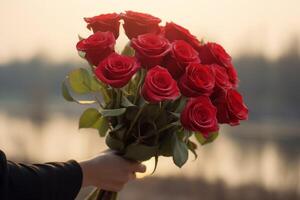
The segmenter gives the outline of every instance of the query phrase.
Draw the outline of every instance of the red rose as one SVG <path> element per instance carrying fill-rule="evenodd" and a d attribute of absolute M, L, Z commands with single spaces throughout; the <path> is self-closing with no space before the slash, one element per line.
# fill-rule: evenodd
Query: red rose
<path fill-rule="evenodd" d="M 178 85 L 182 94 L 187 97 L 196 97 L 202 95 L 204 95 L 209 96 L 212 92 L 215 85 L 215 76 L 211 66 L 207 65 L 203 65 L 198 63 L 193 63 L 188 66 L 187 66 L 185 74 L 181 77 Z"/>
<path fill-rule="evenodd" d="M 148 69 L 154 66 L 159 65 L 161 64 L 164 58 L 169 51 L 170 49 L 170 45 L 167 39 L 164 38 L 158 35 L 152 34 L 153 33 L 150 33 L 146 34 L 140 35 L 136 38 L 131 39 L 131 45 L 135 50 L 135 55 L 140 62 L 141 62 L 142 66 Z"/>
<path fill-rule="evenodd" d="M 139 35 L 147 33 L 153 33 L 155 34 L 160 32 L 159 22 L 160 24 L 161 20 L 158 18 L 148 14 L 130 11 L 125 11 L 127 12 L 121 16 L 124 21 L 123 27 L 128 38 L 131 39 L 136 37 Z"/>
<path fill-rule="evenodd" d="M 203 45 L 199 48 L 198 49 L 200 59 L 203 64 L 217 64 L 221 66 L 227 67 L 231 65 L 231 59 L 230 55 L 226 52 L 222 46 L 216 43 L 208 43 L 204 45 Z"/>
<path fill-rule="evenodd" d="M 205 96 L 199 96 L 201 97 L 194 98 L 190 98 L 181 114 L 180 119 L 182 126 L 187 130 L 200 132 L 202 133 L 204 137 L 208 137 L 210 132 L 211 133 L 219 130 L 219 128 L 216 116 L 217 110 L 213 105 L 210 100 L 209 97 Z"/>
<path fill-rule="evenodd" d="M 176 82 L 169 73 L 168 70 L 160 66 L 156 66 L 149 70 L 145 78 L 144 84 L 141 91 L 142 95 L 146 101 L 148 101 L 152 103 L 157 103 L 161 101 L 168 100 L 172 100 L 176 99 L 179 95 L 179 90 Z"/>
<path fill-rule="evenodd" d="M 94 72 L 97 78 L 103 82 L 115 88 L 120 88 L 126 85 L 130 80 L 135 73 L 140 69 L 140 65 L 139 65 L 134 57 L 130 57 L 121 55 L 114 53 L 113 53 L 100 63 L 97 67 Z"/>
<path fill-rule="evenodd" d="M 219 123 L 227 123 L 233 126 L 238 125 L 240 120 L 246 120 L 248 117 L 248 109 L 244 103 L 243 100 L 242 96 L 239 94 L 237 90 L 233 89 L 229 89 L 218 93 L 216 98 L 212 101 L 217 108 L 217 118 Z"/>
<path fill-rule="evenodd" d="M 216 43 L 208 43 L 204 45 L 203 45 L 199 48 L 198 49 L 200 59 L 203 64 L 216 64 L 225 67 L 227 71 L 227 73 L 229 77 L 229 81 L 236 87 L 238 83 L 237 73 L 232 63 L 232 60 L 230 56 L 224 49 L 222 46 Z"/>
<path fill-rule="evenodd" d="M 216 64 L 211 65 L 211 66 L 215 73 L 215 87 L 218 89 L 227 89 L 232 87 L 232 85 L 229 79 L 228 73 L 226 68 L 223 67 Z"/>
<path fill-rule="evenodd" d="M 88 23 L 87 27 L 88 29 L 92 29 L 94 33 L 98 32 L 99 31 L 104 32 L 109 31 L 113 33 L 116 39 L 119 35 L 119 28 L 120 24 L 119 19 L 120 21 L 120 15 L 116 13 L 112 13 L 110 14 L 102 14 L 94 17 L 88 18 L 84 18 L 84 20 Z"/>
<path fill-rule="evenodd" d="M 114 35 L 110 32 L 96 32 L 96 33 L 90 36 L 86 39 L 84 39 L 78 42 L 76 46 L 77 50 L 85 53 L 85 57 L 90 64 L 97 66 L 99 63 L 101 61 L 113 52 L 114 52 L 115 40 Z"/>
<path fill-rule="evenodd" d="M 227 69 L 227 71 L 229 78 L 230 81 L 234 87 L 237 87 L 239 81 L 238 79 L 238 75 L 236 70 L 233 65 L 230 65 Z"/>
<path fill-rule="evenodd" d="M 192 48 L 194 47 L 191 46 L 186 42 L 182 40 L 175 40 L 171 45 L 171 50 L 169 56 L 166 58 L 165 65 L 173 77 L 174 79 L 178 79 L 182 74 L 184 74 L 186 66 L 191 63 L 200 63 L 200 59 L 199 59 L 197 51 Z"/>
<path fill-rule="evenodd" d="M 200 45 L 200 44 L 199 40 L 186 29 L 183 27 L 176 24 L 172 22 L 168 23 L 166 23 L 166 25 L 163 29 L 163 33 L 167 39 L 171 42 L 175 41 L 176 40 L 183 40 L 190 44 L 194 49 L 198 49 Z"/>

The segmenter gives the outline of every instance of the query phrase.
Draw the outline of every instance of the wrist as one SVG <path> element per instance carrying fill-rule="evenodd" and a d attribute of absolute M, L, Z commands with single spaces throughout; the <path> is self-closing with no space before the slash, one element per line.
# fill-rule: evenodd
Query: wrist
<path fill-rule="evenodd" d="M 82 170 L 82 187 L 92 186 L 93 185 L 92 180 L 92 176 L 90 174 L 91 171 L 90 166 L 90 161 L 86 160 L 88 161 L 83 161 L 79 163 L 80 166 Z"/>

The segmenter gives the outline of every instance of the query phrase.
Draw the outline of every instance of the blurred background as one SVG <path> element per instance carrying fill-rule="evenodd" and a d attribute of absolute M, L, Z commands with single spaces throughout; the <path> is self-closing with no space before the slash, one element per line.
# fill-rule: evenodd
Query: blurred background
<path fill-rule="evenodd" d="M 150 0 L 77 0 L 67 1 L 53 0 L 49 1 L 33 0 L 0 0 L 0 147 L 12 161 L 29 162 L 64 161 L 70 159 L 81 160 L 94 155 L 106 148 L 104 142 L 94 130 L 78 130 L 78 117 L 85 108 L 63 100 L 60 94 L 60 85 L 68 71 L 74 68 L 88 66 L 76 53 L 77 33 L 86 38 L 90 33 L 86 30 L 83 18 L 105 13 L 131 10 L 149 13 L 166 21 L 173 21 L 187 28 L 200 39 L 215 41 L 222 44 L 232 56 L 240 78 L 240 89 L 250 110 L 250 119 L 237 127 L 222 126 L 219 138 L 213 143 L 198 149 L 199 156 L 196 162 L 191 155 L 189 161 L 182 169 L 176 168 L 171 159 L 160 159 L 157 171 L 154 176 L 147 176 L 143 179 L 131 183 L 121 192 L 121 199 L 128 200 L 152 199 L 165 200 L 171 199 L 176 200 L 251 200 L 255 199 L 268 200 L 293 200 L 300 199 L 300 33 L 300 0 L 287 0 L 283 2 L 278 0 L 238 0 Z M 127 41 L 123 34 L 116 43 L 118 51 Z M 88 190 L 83 190 L 77 199 L 82 199 Z M 153 161 L 148 163 L 149 172 L 153 169 Z"/>

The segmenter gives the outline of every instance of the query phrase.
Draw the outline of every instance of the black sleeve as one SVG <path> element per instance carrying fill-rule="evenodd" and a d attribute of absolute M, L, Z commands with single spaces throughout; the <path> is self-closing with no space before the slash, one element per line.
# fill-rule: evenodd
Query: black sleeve
<path fill-rule="evenodd" d="M 14 199 L 23 200 L 73 200 L 77 195 L 81 187 L 82 181 L 82 172 L 81 168 L 77 162 L 73 160 L 62 163 L 52 163 L 28 165 L 22 164 L 17 164 L 6 160 L 5 154 L 0 149 L 0 200 L 16 200 Z"/>

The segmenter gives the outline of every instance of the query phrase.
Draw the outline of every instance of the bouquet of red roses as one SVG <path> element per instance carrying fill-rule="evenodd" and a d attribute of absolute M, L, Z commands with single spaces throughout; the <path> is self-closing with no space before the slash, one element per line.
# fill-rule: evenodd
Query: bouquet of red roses
<path fill-rule="evenodd" d="M 87 25 L 94 33 L 86 39 L 80 37 L 80 41 L 76 45 L 79 55 L 88 61 L 90 68 L 79 68 L 69 73 L 62 86 L 63 95 L 66 100 L 76 102 L 80 104 L 97 104 L 85 110 L 80 117 L 79 128 L 97 128 L 101 137 L 106 137 L 106 144 L 125 158 L 137 161 L 144 161 L 154 157 L 157 165 L 159 156 L 172 156 L 175 164 L 179 167 L 183 166 L 187 160 L 189 150 L 196 156 L 197 144 L 193 141 L 197 141 L 202 145 L 211 142 L 218 136 L 219 124 L 238 125 L 240 120 L 245 120 L 248 116 L 248 110 L 244 103 L 241 95 L 237 90 L 238 78 L 230 56 L 226 52 L 219 44 L 201 42 L 186 29 L 172 22 L 160 26 L 161 19 L 147 14 L 130 11 L 119 14 L 104 14 L 90 18 L 85 18 Z M 122 20 L 125 33 L 130 40 L 121 53 L 117 53 L 114 47 L 119 34 L 119 27 Z M 107 191 L 97 191 L 97 199 L 115 199 L 117 194 Z M 86 100 L 77 100 L 70 93 L 85 95 Z M 193 135 L 196 140 L 191 140 Z"/>

